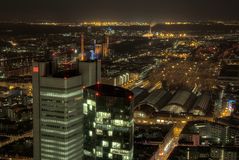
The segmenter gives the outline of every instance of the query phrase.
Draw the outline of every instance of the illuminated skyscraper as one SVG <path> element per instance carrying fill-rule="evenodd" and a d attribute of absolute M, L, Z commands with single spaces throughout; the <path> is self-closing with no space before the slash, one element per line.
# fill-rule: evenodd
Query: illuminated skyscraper
<path fill-rule="evenodd" d="M 76 66 L 75 69 L 61 70 L 56 66 L 57 62 L 40 61 L 40 62 L 33 62 L 33 95 L 34 101 L 33 112 L 34 156 L 34 160 L 81 160 L 83 156 L 83 112 L 82 108 L 83 96 L 83 90 L 84 86 L 92 85 L 99 81 L 100 81 L 100 62 L 91 61 L 87 62 L 76 62 Z"/>
<path fill-rule="evenodd" d="M 103 55 L 103 48 L 101 44 L 95 44 L 95 55 L 96 53 L 97 57 L 102 58 L 103 57 L 102 53 Z"/>
<path fill-rule="evenodd" d="M 80 59 L 79 57 L 80 61 L 85 61 L 86 59 L 85 50 L 84 39 L 84 35 L 82 32 L 81 37 L 81 50 Z"/>
<path fill-rule="evenodd" d="M 109 159 L 120 160 L 133 160 L 133 132 L 134 128 L 132 107 L 133 107 L 133 93 L 123 88 L 100 84 L 97 84 L 92 86 L 88 87 L 84 90 L 84 97 L 83 112 L 85 116 L 84 121 L 84 153 L 86 159 L 98 159 L 105 160 Z"/>
<path fill-rule="evenodd" d="M 103 57 L 109 57 L 109 53 L 110 51 L 109 46 L 110 40 L 109 39 L 109 35 L 106 36 L 106 41 L 107 42 L 103 43 Z"/>

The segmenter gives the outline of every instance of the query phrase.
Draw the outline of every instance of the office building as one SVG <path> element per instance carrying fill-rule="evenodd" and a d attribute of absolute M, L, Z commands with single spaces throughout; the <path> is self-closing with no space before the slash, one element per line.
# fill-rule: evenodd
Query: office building
<path fill-rule="evenodd" d="M 236 136 L 238 136 L 239 134 L 239 132 L 237 128 L 227 126 L 219 123 L 204 121 L 196 121 L 192 122 L 189 122 L 182 132 L 180 136 L 180 143 L 183 144 L 194 144 L 196 143 L 194 138 L 188 138 L 191 137 L 197 137 L 199 134 L 200 144 L 201 145 L 206 145 L 211 144 L 219 145 L 217 144 L 228 145 L 234 145 L 236 141 Z"/>
<path fill-rule="evenodd" d="M 97 159 L 105 160 L 109 159 L 120 160 L 133 160 L 133 129 L 134 131 L 133 114 L 132 110 L 133 108 L 133 94 L 132 92 L 122 88 L 108 85 L 101 84 L 97 84 L 92 86 L 85 88 L 84 93 L 84 97 L 83 112 L 85 116 L 84 131 L 84 136 L 85 140 L 84 145 L 84 149 L 85 159 Z"/>
<path fill-rule="evenodd" d="M 33 63 L 33 97 L 34 101 L 33 108 L 33 126 L 34 148 L 34 160 L 81 160 L 83 157 L 83 112 L 82 108 L 83 98 L 83 89 L 85 86 L 92 85 L 99 81 L 100 81 L 100 61 L 75 62 L 75 67 L 66 67 L 60 68 L 59 62 L 51 61 L 41 61 Z"/>

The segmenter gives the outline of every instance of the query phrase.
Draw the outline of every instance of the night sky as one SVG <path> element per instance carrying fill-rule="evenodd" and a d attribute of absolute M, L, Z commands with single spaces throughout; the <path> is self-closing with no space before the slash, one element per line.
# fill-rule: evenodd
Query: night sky
<path fill-rule="evenodd" d="M 202 20 L 239 20 L 239 0 L 0 0 L 0 20 L 3 21 L 48 21 L 68 22 L 89 21 L 97 20 L 106 21 L 144 21 L 151 22 L 158 21 L 156 22 L 165 21 L 179 21 Z"/>

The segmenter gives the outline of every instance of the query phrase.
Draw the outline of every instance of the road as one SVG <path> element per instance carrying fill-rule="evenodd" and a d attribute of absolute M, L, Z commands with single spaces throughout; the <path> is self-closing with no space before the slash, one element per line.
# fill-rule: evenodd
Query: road
<path fill-rule="evenodd" d="M 150 84 L 149 80 L 145 79 L 146 80 L 141 80 L 135 79 L 137 80 L 133 80 L 127 83 L 122 85 L 121 87 L 123 87 L 123 88 L 131 90 L 137 87 L 146 88 L 146 89 L 150 86 L 151 82 Z"/>
<path fill-rule="evenodd" d="M 205 120 L 210 121 L 214 121 L 213 118 L 209 117 L 193 116 L 178 117 L 162 116 L 157 116 L 159 117 L 151 118 L 134 118 L 135 123 L 141 125 L 146 125 L 165 124 L 174 124 L 174 125 L 170 131 L 168 132 L 163 141 L 162 144 L 159 145 L 159 148 L 151 158 L 150 160 L 167 160 L 170 155 L 176 146 L 178 146 L 178 143 L 179 137 L 183 129 L 189 121 Z"/>
<path fill-rule="evenodd" d="M 1 158 L 3 158 L 3 160 L 32 160 L 33 158 L 26 157 L 22 157 L 18 156 L 19 157 L 14 157 L 8 156 L 7 158 L 3 157 L 0 157 Z"/>
<path fill-rule="evenodd" d="M 159 81 L 149 90 L 149 93 L 153 92 L 155 89 L 159 89 L 162 88 L 162 83 L 163 82 Z"/>
<path fill-rule="evenodd" d="M 198 121 L 198 120 L 214 122 L 214 119 L 211 117 L 195 116 L 191 116 L 177 117 L 173 117 L 162 115 L 160 115 L 154 118 L 141 118 L 135 117 L 134 120 L 136 124 L 143 125 L 149 125 L 164 124 L 168 124 L 183 123 L 187 123 L 189 121 Z"/>
<path fill-rule="evenodd" d="M 9 137 L 9 140 L 6 141 L 2 143 L 0 143 L 0 148 L 11 143 L 15 141 L 17 141 L 24 138 L 29 137 L 33 137 L 33 135 L 32 131 L 30 131 L 23 134 L 24 135 L 14 136 L 6 136 Z"/>
<path fill-rule="evenodd" d="M 182 131 L 186 124 L 184 123 L 176 123 L 172 128 L 167 134 L 164 139 L 162 144 L 159 145 L 159 148 L 156 153 L 152 156 L 150 160 L 167 160 L 170 155 L 174 149 L 178 144 L 179 137 Z"/>

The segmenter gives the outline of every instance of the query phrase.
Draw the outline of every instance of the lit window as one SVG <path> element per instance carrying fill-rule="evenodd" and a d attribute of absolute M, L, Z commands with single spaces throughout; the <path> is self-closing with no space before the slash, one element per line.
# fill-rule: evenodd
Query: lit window
<path fill-rule="evenodd" d="M 103 124 L 103 119 L 101 118 L 95 118 L 96 123 Z"/>
<path fill-rule="evenodd" d="M 108 135 L 110 136 L 113 136 L 113 131 L 108 131 Z"/>
<path fill-rule="evenodd" d="M 130 159 L 129 156 L 123 156 L 123 160 L 129 160 Z"/>
<path fill-rule="evenodd" d="M 121 144 L 117 142 L 112 142 L 112 148 L 118 148 L 118 150 L 121 146 Z"/>
<path fill-rule="evenodd" d="M 111 118 L 111 114 L 106 112 L 97 112 L 96 115 L 97 118 Z"/>
<path fill-rule="evenodd" d="M 86 150 L 84 150 L 84 155 L 91 156 L 92 156 L 92 153 L 90 151 Z"/>
<path fill-rule="evenodd" d="M 102 144 L 103 147 L 108 147 L 109 146 L 109 142 L 108 141 L 104 141 L 103 139 Z"/>
<path fill-rule="evenodd" d="M 96 134 L 99 135 L 103 135 L 103 131 L 99 129 L 96 129 Z"/>
<path fill-rule="evenodd" d="M 96 157 L 103 157 L 103 153 L 101 151 L 97 151 L 96 153 Z"/>
<path fill-rule="evenodd" d="M 112 153 L 108 153 L 108 158 L 112 159 L 113 157 Z"/>
<path fill-rule="evenodd" d="M 91 110 L 92 112 L 93 108 L 92 105 L 89 105 L 89 110 Z"/>
<path fill-rule="evenodd" d="M 51 92 L 41 91 L 40 94 L 42 96 L 51 97 L 64 98 L 68 98 L 81 95 L 82 94 L 82 90 L 78 90 L 80 91 L 76 91 L 68 93 L 61 93 Z"/>
<path fill-rule="evenodd" d="M 103 148 L 98 146 L 96 148 L 96 157 L 103 157 Z"/>
<path fill-rule="evenodd" d="M 86 103 L 84 103 L 83 106 L 83 112 L 86 116 L 88 113 L 88 107 Z"/>
<path fill-rule="evenodd" d="M 89 136 L 92 137 L 93 136 L 93 132 L 91 131 L 89 131 Z"/>
<path fill-rule="evenodd" d="M 123 126 L 124 125 L 124 121 L 122 120 L 114 120 L 113 123 L 114 125 L 119 126 Z"/>
<path fill-rule="evenodd" d="M 112 128 L 112 126 L 110 125 L 106 125 L 107 130 L 113 129 Z"/>
<path fill-rule="evenodd" d="M 88 99 L 87 102 L 87 104 L 94 106 L 96 106 L 96 102 L 92 100 Z"/>

